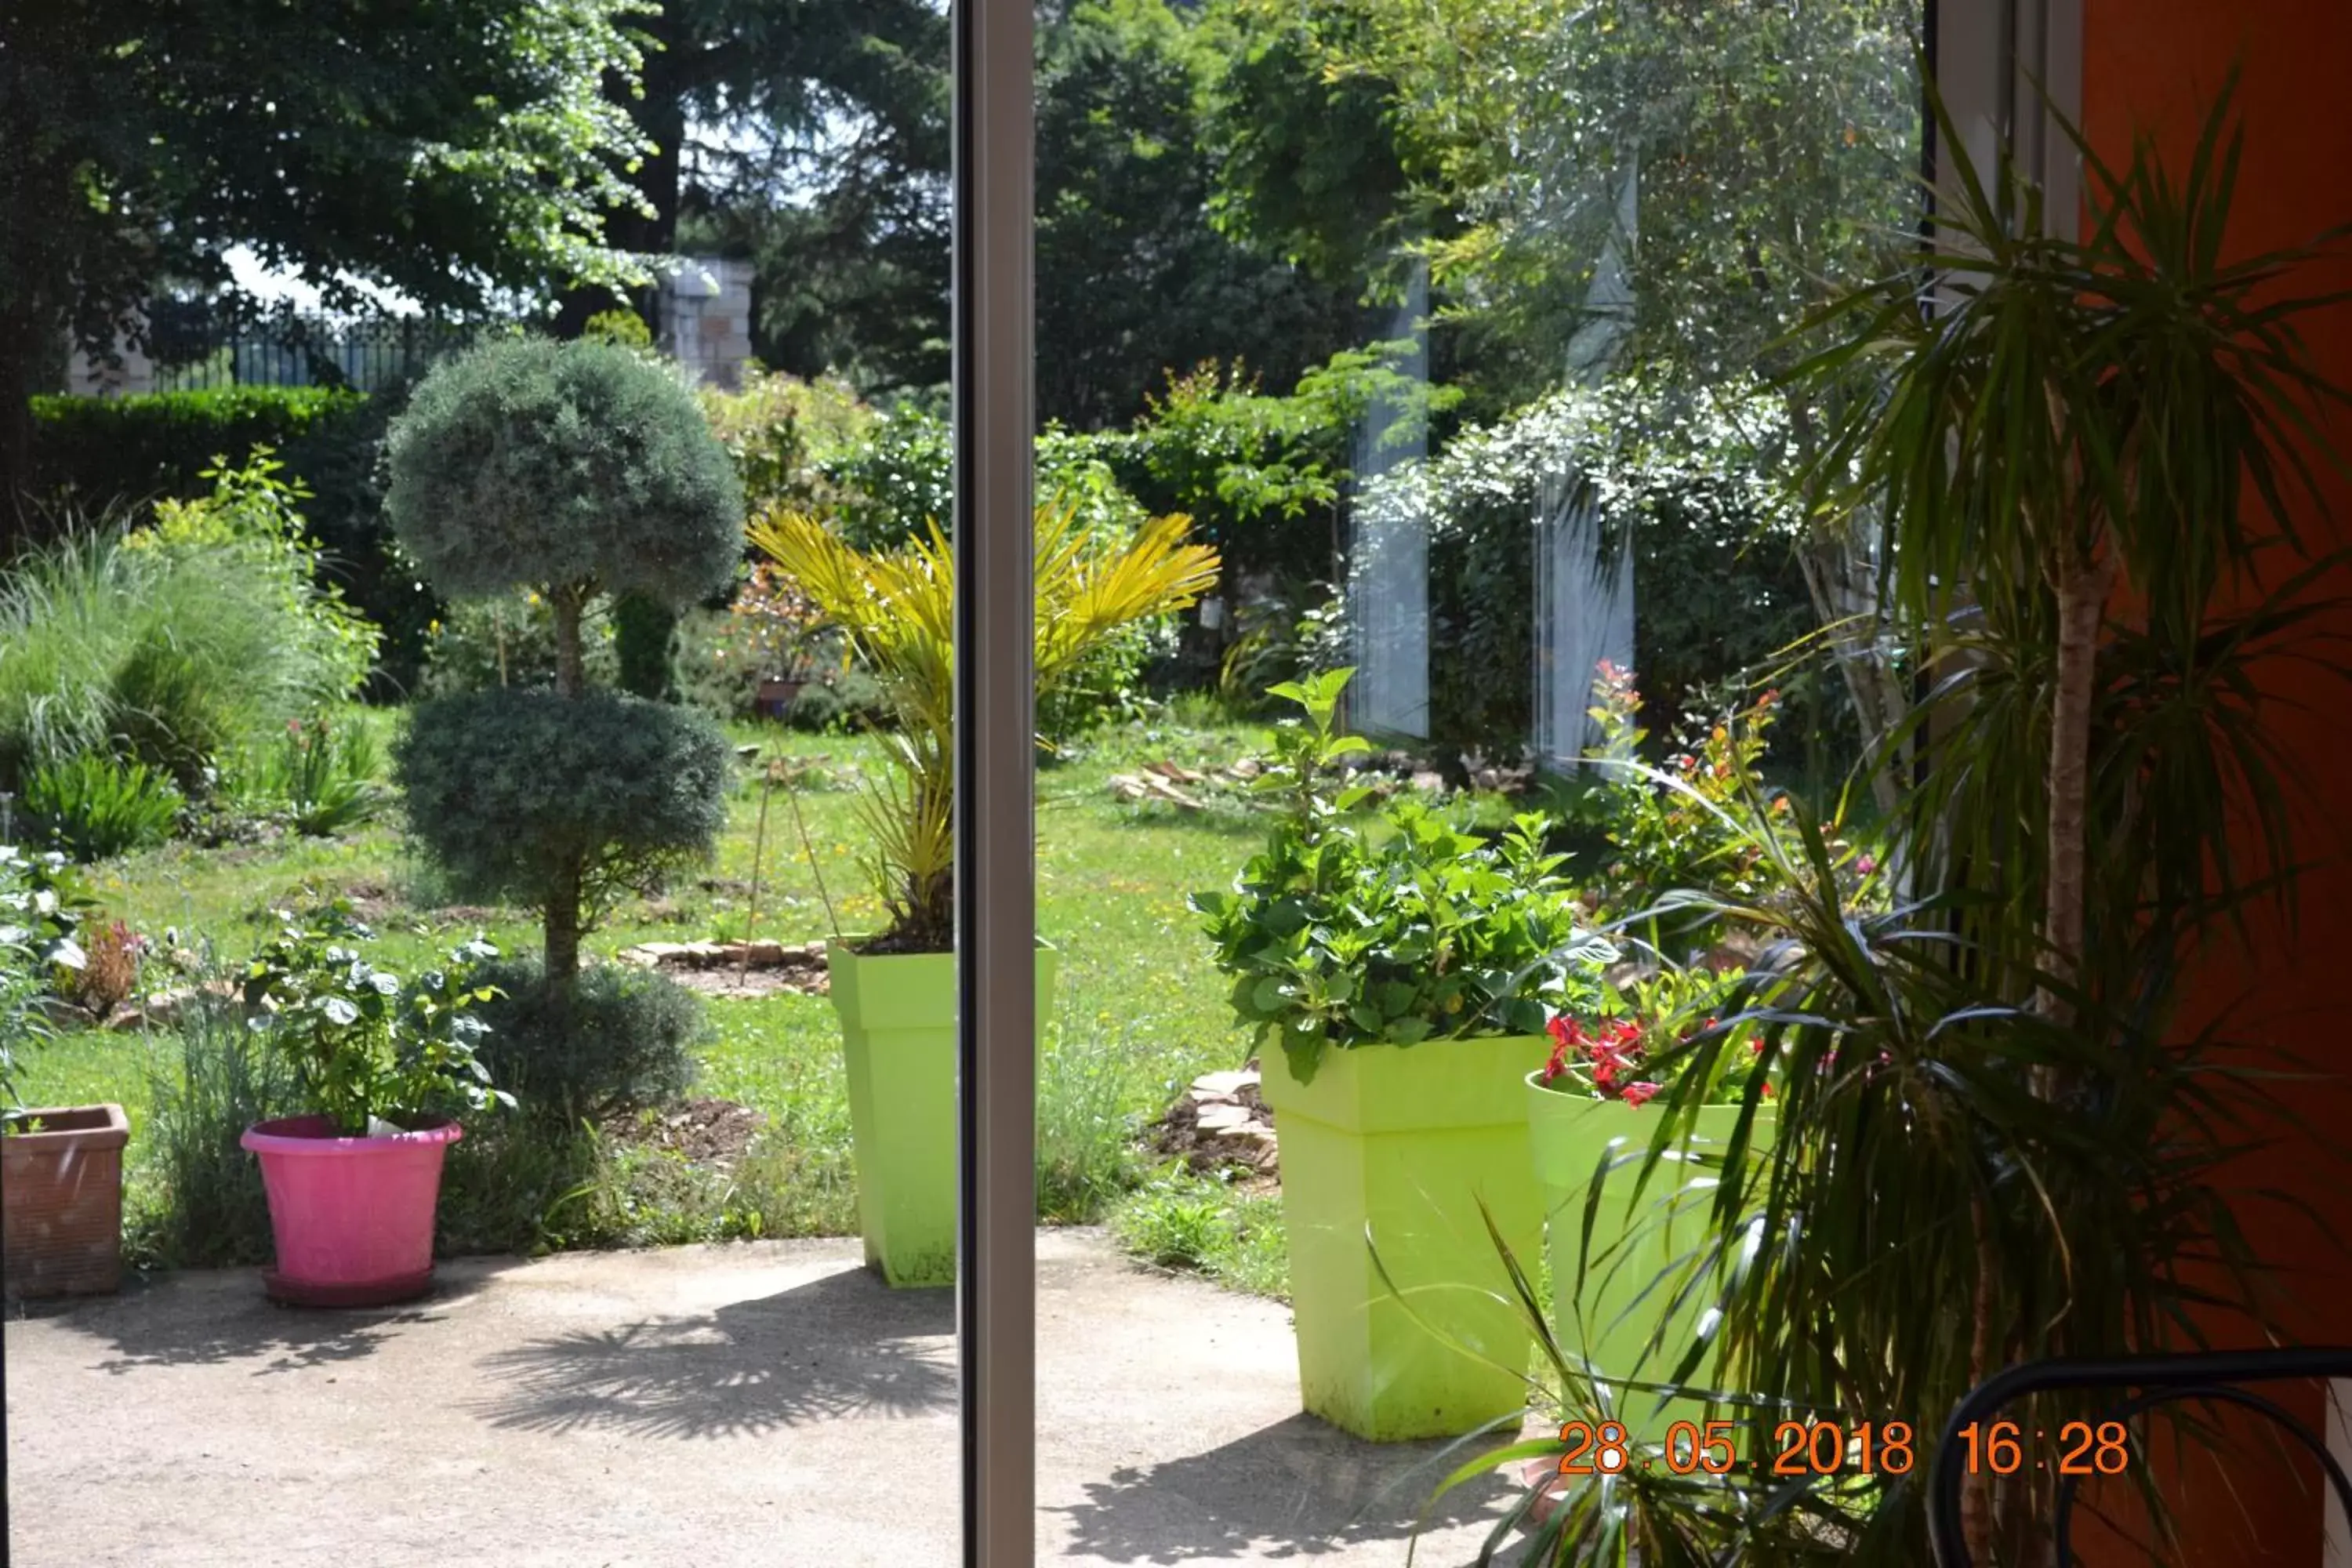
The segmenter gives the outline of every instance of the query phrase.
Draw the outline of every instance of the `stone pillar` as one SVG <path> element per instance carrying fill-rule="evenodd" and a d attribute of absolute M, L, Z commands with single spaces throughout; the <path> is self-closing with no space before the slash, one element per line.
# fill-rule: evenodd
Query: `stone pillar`
<path fill-rule="evenodd" d="M 663 352 L 689 370 L 698 381 L 730 389 L 740 385 L 743 364 L 751 358 L 751 264 L 745 261 L 713 258 L 684 258 L 677 271 L 664 282 L 660 290 L 658 343 Z"/>

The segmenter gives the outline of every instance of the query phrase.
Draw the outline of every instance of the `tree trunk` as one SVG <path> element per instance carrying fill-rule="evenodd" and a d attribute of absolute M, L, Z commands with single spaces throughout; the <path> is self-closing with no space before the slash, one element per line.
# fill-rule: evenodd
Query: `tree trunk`
<path fill-rule="evenodd" d="M 2074 1002 L 2060 990 L 2077 982 L 2084 937 L 2088 766 L 2099 633 L 2116 578 L 2115 561 L 2070 552 L 2060 557 L 2053 574 L 2057 600 L 2058 633 L 2052 712 L 2043 932 L 2049 982 L 2036 998 L 2040 1014 L 2063 1027 L 2073 1022 Z"/>
<path fill-rule="evenodd" d="M 560 1010 L 568 1006 L 575 990 L 579 969 L 582 930 L 583 868 L 577 853 L 568 856 L 554 882 L 544 915 L 544 971 L 550 998 Z"/>
<path fill-rule="evenodd" d="M 544 922 L 544 966 L 550 998 L 559 1012 L 568 1009 L 579 972 L 584 875 L 583 857 L 575 851 L 566 856 L 551 886 Z M 576 699 L 585 691 L 581 622 L 587 591 L 575 584 L 552 588 L 549 596 L 555 626 L 557 693 L 564 699 Z"/>
<path fill-rule="evenodd" d="M 578 698 L 584 690 L 584 663 L 581 626 L 586 593 L 577 585 L 565 585 L 550 591 L 550 605 L 553 618 L 556 650 L 556 689 L 559 695 L 568 698 Z"/>

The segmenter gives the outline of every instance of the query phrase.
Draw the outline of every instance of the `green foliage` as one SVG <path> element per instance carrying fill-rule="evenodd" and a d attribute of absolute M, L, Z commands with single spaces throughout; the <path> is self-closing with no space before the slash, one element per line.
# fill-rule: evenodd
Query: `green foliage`
<path fill-rule="evenodd" d="M 258 1162 L 240 1145 L 243 1133 L 257 1122 L 298 1114 L 307 1109 L 293 1064 L 264 1033 L 248 1028 L 241 1004 L 205 995 L 183 1008 L 173 1020 L 166 1047 L 148 1063 L 148 1110 L 139 1125 L 134 1178 L 126 1195 L 124 1246 L 127 1260 L 147 1268 L 227 1268 L 267 1262 L 272 1254 L 271 1224 Z"/>
<path fill-rule="evenodd" d="M 863 404 L 846 384 L 830 376 L 811 381 L 764 371 L 755 364 L 746 366 L 737 390 L 704 386 L 697 395 L 711 428 L 734 462 L 749 510 L 755 514 L 779 506 L 829 512 L 845 500 L 834 467 L 852 460 L 877 439 L 885 419 Z"/>
<path fill-rule="evenodd" d="M 698 608 L 682 619 L 678 664 L 684 698 L 717 717 L 730 721 L 751 716 L 761 683 L 769 679 L 810 681 L 829 679 L 845 674 L 845 650 L 837 636 L 825 629 L 815 604 L 773 564 L 762 562 L 746 573 L 724 613 Z"/>
<path fill-rule="evenodd" d="M 673 656 L 679 616 L 674 609 L 641 595 L 625 594 L 614 602 L 611 614 L 615 660 L 614 683 L 624 691 L 651 700 L 673 700 L 677 697 Z"/>
<path fill-rule="evenodd" d="M 793 700 L 785 716 L 787 724 L 795 731 L 813 733 L 859 732 L 890 722 L 891 713 L 882 684 L 854 666 L 835 672 L 803 689 Z"/>
<path fill-rule="evenodd" d="M 544 595 L 524 591 L 453 603 L 426 628 L 423 695 L 436 697 L 508 687 L 521 689 L 548 689 L 556 684 L 558 630 L 552 607 Z M 603 603 L 590 603 L 582 612 L 580 631 L 584 678 L 591 685 L 610 686 L 617 683 L 618 657 L 613 616 Z"/>
<path fill-rule="evenodd" d="M 1308 584 L 1294 595 L 1280 594 L 1244 603 L 1235 613 L 1236 631 L 1220 664 L 1216 692 L 1231 712 L 1261 712 L 1267 705 L 1266 692 L 1278 684 L 1304 681 L 1347 664 L 1348 641 L 1343 603 L 1339 595 L 1319 584 Z"/>
<path fill-rule="evenodd" d="M 1221 229 L 1255 248 L 1286 258 L 1317 276 L 1354 292 L 1381 271 L 1382 252 L 1397 241 L 1408 180 L 1392 101 L 1397 84 L 1361 65 L 1375 35 L 1375 8 L 1360 0 L 1300 5 L 1283 0 L 1232 0 L 1218 8 L 1231 66 L 1210 90 L 1210 136 L 1218 154 L 1217 184 L 1211 208 Z"/>
<path fill-rule="evenodd" d="M 168 775 L 142 763 L 122 761 L 104 752 L 80 752 L 62 761 L 37 764 L 25 776 L 21 806 L 37 831 L 51 845 L 81 863 L 104 859 L 163 842 L 169 837 L 184 800 Z"/>
<path fill-rule="evenodd" d="M 1662 6 L 1629 0 L 1445 0 L 1409 9 L 1351 0 L 1318 0 L 1305 12 L 1326 41 L 1325 79 L 1374 94 L 1407 184 L 1391 236 L 1409 237 L 1427 262 L 1442 311 L 1469 342 L 1484 374 L 1501 373 L 1520 398 L 1556 381 L 1565 363 L 1647 366 L 1685 390 L 1785 365 L 1792 355 L 1781 338 L 1833 292 L 1878 276 L 1887 237 L 1912 233 L 1919 216 L 1920 91 L 1915 65 L 1922 27 L 1917 0 L 1831 0 L 1798 6 Z M 1595 285 L 1612 258 L 1624 268 L 1624 304 Z M 1242 168 L 1242 189 L 1279 188 L 1280 172 Z"/>
<path fill-rule="evenodd" d="M 1213 1178 L 1190 1173 L 1179 1166 L 1159 1174 L 1123 1197 L 1112 1207 L 1109 1223 L 1112 1236 L 1122 1250 L 1154 1268 L 1197 1272 L 1230 1289 L 1286 1300 L 1288 1294 L 1288 1266 L 1279 1194 L 1246 1192 Z"/>
<path fill-rule="evenodd" d="M 890 773 L 867 794 L 865 818 L 873 846 L 866 869 L 892 920 L 888 938 L 915 951 L 948 951 L 952 936 L 953 552 L 937 526 L 907 545 L 885 552 L 861 552 L 805 514 L 780 513 L 762 519 L 752 541 L 801 584 L 879 684 L 894 721 Z M 1188 524 L 1182 518 L 1153 518 L 1128 538 L 1097 531 L 1076 505 L 1040 504 L 1034 519 L 1034 686 L 1042 698 L 1058 691 L 1122 628 L 1189 606 L 1216 578 L 1214 552 L 1184 542 Z"/>
<path fill-rule="evenodd" d="M 187 501 L 167 497 L 157 500 L 152 526 L 128 534 L 124 547 L 173 556 L 202 554 L 223 557 L 248 569 L 276 595 L 281 613 L 324 665 L 322 678 L 338 695 L 357 690 L 374 663 L 379 638 L 376 629 L 351 609 L 322 568 L 319 548 L 309 536 L 300 510 L 311 494 L 300 479 L 282 479 L 285 466 L 267 445 L 259 445 L 238 465 L 223 461 L 199 474 L 213 489 Z"/>
<path fill-rule="evenodd" d="M 1066 1017 L 1042 1047 L 1038 1066 L 1036 1127 L 1037 1211 L 1042 1223 L 1089 1224 L 1099 1220 L 1106 1207 L 1134 1183 L 1138 1173 L 1137 1118 L 1125 1104 L 1124 1069 L 1135 1055 L 1132 1039 L 1093 1028 L 1077 1027 Z"/>
<path fill-rule="evenodd" d="M 476 972 L 498 952 L 479 936 L 446 952 L 442 966 L 425 970 L 408 982 L 372 961 L 357 944 L 373 940 L 373 932 L 335 906 L 299 924 L 290 913 L 277 910 L 282 927 L 244 966 L 241 993 L 253 1027 L 291 1068 L 304 1105 L 329 1117 L 345 1136 L 365 1135 L 463 1107 L 478 1112 L 515 1104 L 513 1095 L 495 1088 L 477 1052 L 486 1030 L 477 1009 L 495 994 Z"/>
<path fill-rule="evenodd" d="M 383 761 L 373 728 L 358 717 L 337 721 L 321 712 L 306 720 L 289 721 L 281 737 L 263 752 L 245 786 L 253 802 L 284 813 L 287 823 L 301 835 L 331 838 L 373 820 L 387 803 L 387 793 L 379 779 Z"/>
<path fill-rule="evenodd" d="M 652 331 L 643 317 L 633 310 L 614 309 L 595 313 L 589 317 L 580 335 L 585 339 L 646 353 L 654 349 Z"/>
<path fill-rule="evenodd" d="M 1423 803 L 1402 798 L 1375 815 L 1360 812 L 1370 787 L 1336 783 L 1340 763 L 1370 748 L 1332 727 L 1339 698 L 1353 670 L 1342 669 L 1274 692 L 1298 704 L 1306 716 L 1276 726 L 1275 758 L 1253 786 L 1279 808 L 1265 847 L 1246 863 L 1230 892 L 1197 892 L 1191 900 L 1215 948 L 1219 968 L 1234 979 L 1232 1003 L 1238 1021 L 1280 1041 L 1302 1081 L 1310 1079 L 1325 1048 L 1541 1031 L 1554 1010 L 1571 1010 L 1598 1000 L 1599 970 L 1617 958 L 1614 950 L 1586 929 L 1585 910 L 1559 871 L 1565 858 L 1543 850 L 1544 818 L 1524 815 L 1494 841 L 1455 830 Z"/>
<path fill-rule="evenodd" d="M 672 706 L 603 692 L 566 700 L 544 693 L 504 689 L 454 696 L 419 704 L 393 752 L 394 775 L 404 793 L 411 833 L 448 872 L 463 894 L 542 906 L 562 890 L 565 866 L 583 858 L 582 910 L 591 926 L 623 889 L 649 889 L 673 870 L 708 858 L 724 820 L 724 790 L 730 751 L 724 735 L 706 718 Z"/>
<path fill-rule="evenodd" d="M 485 966 L 478 978 L 499 993 L 479 1009 L 489 1032 L 479 1055 L 497 1081 L 515 1090 L 530 1118 L 564 1125 L 600 1120 L 625 1109 L 657 1105 L 679 1096 L 693 1079 L 695 1050 L 710 1034 L 703 1005 L 696 994 L 657 973 L 615 963 L 584 968 L 568 998 L 550 992 L 541 961 L 526 957 Z"/>
<path fill-rule="evenodd" d="M 256 447 L 281 451 L 353 432 L 364 425 L 368 398 L 353 391 L 317 387 L 230 386 L 212 389 L 114 396 L 40 395 L 30 401 L 35 422 L 34 489 L 39 495 L 72 497 L 86 510 L 165 498 L 192 500 L 214 489 L 211 470 L 231 464 L 243 466 Z"/>
<path fill-rule="evenodd" d="M 1429 542 L 1432 742 L 1464 750 L 1528 733 L 1533 711 L 1535 529 L 1545 510 L 1581 498 L 1595 507 L 1615 548 L 1632 551 L 1637 609 L 1634 658 L 1654 712 L 1679 723 L 1696 690 L 1768 660 L 1815 628 L 1811 602 L 1792 548 L 1797 521 L 1785 488 L 1785 438 L 1780 406 L 1732 386 L 1696 401 L 1629 382 L 1554 394 L 1495 426 L 1464 429 L 1433 458 L 1403 463 L 1366 485 L 1358 502 L 1359 540 L 1382 536 L 1370 522 L 1425 522 Z M 1359 544 L 1348 565 L 1359 578 L 1376 581 L 1381 566 L 1372 549 Z"/>
<path fill-rule="evenodd" d="M 15 846 L 0 845 L 0 1111 L 11 1112 L 21 1104 L 16 1079 L 16 1053 L 30 1043 L 49 1038 L 54 1031 L 43 1005 L 54 973 L 83 968 L 87 958 L 76 937 L 89 898 L 61 855 L 53 851 L 29 856 Z"/>
<path fill-rule="evenodd" d="M 1190 365 L 1211 355 L 1245 358 L 1286 386 L 1356 331 L 1355 289 L 1319 279 L 1217 230 L 1209 215 L 1218 163 L 1203 100 L 1230 66 L 1226 36 L 1199 7 L 1154 0 L 1086 0 L 1041 12 L 1038 30 L 1035 279 L 1037 402 L 1041 420 L 1087 431 L 1114 428 L 1138 416 L 1168 367 Z"/>
<path fill-rule="evenodd" d="M 405 694 L 417 681 L 425 626 L 439 611 L 434 596 L 420 586 L 414 563 L 402 559 L 383 520 L 377 462 L 385 426 L 406 396 L 399 386 L 368 395 L 318 387 L 233 386 L 205 390 L 110 397 L 47 396 L 33 399 L 36 489 L 43 495 L 69 495 L 83 515 L 140 509 L 159 499 L 194 500 L 214 492 L 213 469 L 246 467 L 257 448 L 268 447 L 282 459 L 289 481 L 310 492 L 299 507 L 316 551 L 312 563 L 317 582 L 340 588 L 348 605 L 382 632 L 372 694 Z"/>
<path fill-rule="evenodd" d="M 633 594 L 677 608 L 724 584 L 741 547 L 742 495 L 733 469 L 691 395 L 665 367 L 611 344 L 511 338 L 439 363 L 417 388 L 387 439 L 391 480 L 386 504 L 400 538 L 437 589 L 456 598 L 484 596 L 520 587 L 559 595 Z"/>
<path fill-rule="evenodd" d="M 835 456 L 820 471 L 842 494 L 835 516 L 844 540 L 858 549 L 882 549 L 918 536 L 927 526 L 950 527 L 953 512 L 951 432 L 943 417 L 907 404 L 886 413 L 865 440 Z"/>
<path fill-rule="evenodd" d="M 349 696 L 354 676 L 353 638 L 337 607 L 315 595 L 299 551 L 257 539 L 217 549 L 152 541 L 134 545 L 112 534 L 74 534 L 20 560 L 0 579 L 0 787 L 21 784 L 29 769 L 89 753 L 112 753 L 163 768 L 184 791 L 202 791 L 215 763 L 281 729 L 286 721 Z"/>
<path fill-rule="evenodd" d="M 644 58 L 631 0 L 587 0 L 554 6 L 508 0 L 456 0 L 400 19 L 395 47 L 336 7 L 249 7 L 207 1 L 162 20 L 137 0 L 11 9 L 0 20 L 0 49 L 16 64 L 0 120 L 0 187 L 11 192 L 9 241 L 0 277 L 0 376 L 13 420 L 67 335 L 104 359 L 164 284 L 200 292 L 233 284 L 228 258 L 239 245 L 318 285 L 329 309 L 352 309 L 373 283 L 441 315 L 484 310 L 507 292 L 645 279 L 639 258 L 605 243 L 607 213 L 635 204 L 622 171 L 652 150 L 625 109 Z M 24 476 L 0 474 L 0 489 L 16 490 Z"/>

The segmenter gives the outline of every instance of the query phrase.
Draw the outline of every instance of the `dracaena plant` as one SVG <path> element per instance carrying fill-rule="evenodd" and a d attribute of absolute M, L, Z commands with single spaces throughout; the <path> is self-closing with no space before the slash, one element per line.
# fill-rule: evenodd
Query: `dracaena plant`
<path fill-rule="evenodd" d="M 1406 797 L 1369 811 L 1370 787 L 1348 781 L 1341 764 L 1367 746 L 1334 724 L 1349 668 L 1269 689 L 1302 711 L 1276 727 L 1274 757 L 1254 785 L 1276 808 L 1265 847 L 1246 863 L 1231 889 L 1198 892 L 1190 900 L 1234 984 L 1231 1001 L 1239 1020 L 1281 1043 L 1301 1081 L 1311 1079 L 1324 1049 L 1479 1035 L 1540 1033 L 1555 1006 L 1589 1006 L 1599 1000 L 1601 970 L 1617 958 L 1616 949 L 1585 929 L 1585 911 L 1561 870 L 1566 858 L 1545 849 L 1546 819 L 1524 815 L 1493 838 L 1460 830 L 1429 806 Z"/>
<path fill-rule="evenodd" d="M 846 542 L 813 515 L 781 510 L 754 523 L 750 535 L 848 639 L 858 659 L 879 686 L 895 728 L 886 736 L 890 769 L 865 797 L 864 816 L 873 846 L 866 868 L 890 923 L 871 946 L 877 951 L 943 952 L 953 945 L 952 757 L 954 555 L 938 526 L 898 547 L 865 551 Z M 1090 526 L 1078 507 L 1057 500 L 1038 506 L 1034 518 L 1034 681 L 1041 701 L 1062 689 L 1087 658 L 1121 627 L 1191 605 L 1216 583 L 1220 561 L 1214 550 L 1186 542 L 1190 521 L 1179 515 L 1150 520 L 1130 534 L 1107 534 Z"/>
<path fill-rule="evenodd" d="M 303 921 L 281 910 L 281 930 L 247 963 L 241 986 L 251 1024 L 294 1068 L 306 1100 L 347 1136 L 400 1130 L 400 1123 L 463 1106 L 477 1110 L 512 1107 L 513 1096 L 493 1086 L 476 1049 L 488 1030 L 474 1010 L 499 994 L 477 981 L 473 973 L 497 951 L 478 936 L 447 952 L 442 963 L 408 979 L 374 963 L 361 947 L 373 933 L 338 906 Z"/>
<path fill-rule="evenodd" d="M 1876 373 L 1884 389 L 1832 445 L 1823 505 L 1877 504 L 1888 531 L 1888 608 L 1936 660 L 1920 783 L 1889 829 L 1916 894 L 1887 908 L 1859 907 L 1841 885 L 1828 832 L 1799 816 L 1797 839 L 1747 813 L 1759 892 L 1673 899 L 1748 935 L 1759 952 L 1726 1015 L 1767 1041 L 1778 1063 L 1775 1140 L 1727 1142 L 1709 1179 L 1712 1233 L 1660 1285 L 1707 1302 L 1706 1342 L 1664 1348 L 1652 1378 L 1717 1390 L 1731 1412 L 1829 1413 L 1935 1432 L 1960 1395 L 2003 1365 L 2050 1355 L 2103 1356 L 2199 1342 L 2218 1324 L 2257 1340 L 2276 1331 L 2242 1213 L 2264 1195 L 2231 1185 L 2258 1140 L 2297 1135 L 2274 1048 L 2229 1037 L 2235 1012 L 2194 1027 L 2179 1016 L 2183 980 L 2252 899 L 2290 890 L 2294 863 L 2283 775 L 2259 700 L 2264 661 L 2318 658 L 2317 560 L 2248 581 L 2263 550 L 2294 551 L 2283 529 L 2334 453 L 2315 434 L 2315 409 L 2345 397 L 2316 376 L 2293 334 L 2294 252 L 2223 261 L 2237 147 L 2225 93 L 2179 180 L 2142 142 L 2121 171 L 2084 151 L 2092 223 L 2080 242 L 2040 234 L 2033 191 L 2006 167 L 1988 190 L 1937 105 L 1962 199 L 1945 214 L 1967 243 L 1927 260 L 1950 284 L 1944 309 L 1920 317 L 1915 272 L 1842 306 L 1853 335 L 1808 374 Z M 1563 1501 L 1538 1559 L 1559 1564 L 1926 1561 L 1922 1469 L 1762 1489 L 1734 1474 L 1698 1489 L 1634 1475 L 1594 1480 Z M 2017 1568 L 2047 1563 L 2054 1474 L 1969 1478 L 1961 1519 L 1973 1562 Z M 1696 1101 L 1674 1096 L 1649 1149 L 1612 1178 L 1654 1182 Z M 2138 1462 L 2126 1484 L 2154 1519 L 2126 1521 L 2166 1561 L 2162 1498 Z M 2017 1416 L 2029 1431 L 2087 1413 L 2053 1394 Z M 2172 1436 L 2190 1447 L 2229 1441 L 2211 1422 L 2183 1417 Z M 1693 1043 L 1695 1076 L 1729 1033 Z"/>

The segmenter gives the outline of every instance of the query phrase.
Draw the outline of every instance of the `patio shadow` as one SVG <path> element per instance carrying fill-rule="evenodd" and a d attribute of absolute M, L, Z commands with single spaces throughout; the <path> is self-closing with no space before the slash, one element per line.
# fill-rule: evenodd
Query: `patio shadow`
<path fill-rule="evenodd" d="M 1501 1478 L 1493 1477 L 1456 1489 L 1423 1521 L 1432 1490 L 1449 1471 L 1504 1440 L 1486 1436 L 1463 1443 L 1369 1444 L 1304 1413 L 1207 1452 L 1115 1471 L 1107 1481 L 1087 1483 L 1087 1502 L 1046 1510 L 1072 1521 L 1069 1554 L 1105 1562 L 1168 1564 L 1218 1558 L 1255 1561 L 1318 1555 L 1361 1544 L 1395 1542 L 1400 1562 L 1418 1523 L 1429 1531 L 1498 1519 L 1512 1493 Z M 1515 1543 L 1496 1556 L 1499 1563 L 1517 1560 Z M 1416 1560 L 1436 1563 L 1424 1551 Z"/>
<path fill-rule="evenodd" d="M 469 1408 L 499 1428 L 555 1433 L 591 1430 L 682 1438 L 757 1436 L 813 1422 L 862 1417 L 905 1417 L 954 1409 L 957 1396 L 952 1290 L 889 1290 L 863 1268 L 850 1268 L 768 1297 L 721 1307 L 709 1316 L 660 1318 L 542 1339 L 485 1357 L 478 1368 L 504 1387 Z"/>
<path fill-rule="evenodd" d="M 119 1376 L 142 1368 L 215 1364 L 259 1359 L 252 1376 L 281 1374 L 362 1359 L 394 1339 L 407 1326 L 440 1322 L 454 1300 L 514 1261 L 499 1258 L 443 1261 L 435 1293 L 414 1303 L 385 1309 L 320 1310 L 283 1307 L 266 1299 L 256 1269 L 191 1270 L 148 1282 L 131 1281 L 114 1296 L 8 1304 L 9 1317 L 62 1319 L 68 1328 L 110 1344 L 113 1353 L 91 1363 L 91 1369 Z"/>

